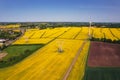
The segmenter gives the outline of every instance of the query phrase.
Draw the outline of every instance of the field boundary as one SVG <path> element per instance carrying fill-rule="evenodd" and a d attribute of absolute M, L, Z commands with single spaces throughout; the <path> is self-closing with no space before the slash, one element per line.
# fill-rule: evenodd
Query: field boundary
<path fill-rule="evenodd" d="M 75 35 L 73 39 L 74 39 L 81 33 L 82 29 L 81 27 L 81 30 Z"/>
<path fill-rule="evenodd" d="M 119 38 L 115 35 L 114 34 L 109 27 L 109 30 L 113 36 L 114 37 L 118 39 L 119 41 Z"/>

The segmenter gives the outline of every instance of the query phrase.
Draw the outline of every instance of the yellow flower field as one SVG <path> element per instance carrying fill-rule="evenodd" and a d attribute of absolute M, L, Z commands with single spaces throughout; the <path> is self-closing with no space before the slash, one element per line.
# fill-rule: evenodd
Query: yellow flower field
<path fill-rule="evenodd" d="M 55 38 L 42 38 L 40 39 L 20 39 L 14 42 L 13 45 L 16 44 L 45 44 L 49 42 Z"/>
<path fill-rule="evenodd" d="M 84 41 L 78 40 L 68 40 L 62 39 L 58 39 L 54 41 L 37 51 L 33 54 L 17 64 L 13 66 L 2 69 L 0 69 L 0 80 L 49 80 L 47 79 L 52 80 L 59 80 L 57 79 L 61 80 L 65 74 L 65 73 L 69 66 L 71 62 L 75 56 L 78 50 L 81 46 L 83 42 Z M 62 42 L 61 47 L 62 45 L 63 52 L 61 53 L 58 52 L 58 47 L 60 42 Z M 84 55 L 84 51 L 85 51 L 86 54 L 86 52 L 84 49 L 83 52 Z M 83 75 L 84 71 L 83 72 L 81 75 Z"/>
<path fill-rule="evenodd" d="M 79 32 L 80 32 L 81 28 L 75 27 L 71 27 L 73 28 L 69 28 L 71 29 L 69 30 L 58 38 L 62 39 L 74 39 Z"/>
<path fill-rule="evenodd" d="M 36 38 L 38 39 L 42 37 L 42 36 L 45 32 L 45 30 L 38 30 L 34 32 L 34 34 L 29 38 L 33 39 L 37 39 Z"/>
<path fill-rule="evenodd" d="M 55 38 L 64 33 L 64 32 L 69 30 L 69 26 L 68 28 L 60 28 L 48 29 L 42 37 L 43 38 Z"/>
<path fill-rule="evenodd" d="M 73 67 L 73 68 L 70 73 L 70 75 L 69 75 L 67 80 L 82 80 L 82 79 L 84 76 L 86 63 L 89 49 L 90 42 L 88 41 L 84 46 L 84 47 L 79 56 L 74 66 Z"/>
<path fill-rule="evenodd" d="M 88 39 L 89 38 L 88 33 L 88 27 L 82 27 L 82 29 L 81 31 L 78 35 L 78 37 L 77 35 L 75 39 Z"/>
<path fill-rule="evenodd" d="M 104 38 L 104 34 L 100 31 L 102 31 L 102 28 L 92 28 L 93 32 L 92 36 L 96 38 Z"/>
<path fill-rule="evenodd" d="M 27 30 L 21 38 L 21 39 L 28 38 L 28 39 L 32 37 L 32 34 L 33 36 L 36 31 L 31 31 Z"/>
<path fill-rule="evenodd" d="M 110 28 L 103 28 L 102 31 L 105 35 L 106 38 L 109 39 L 113 40 L 117 40 L 117 38 L 112 35 L 109 29 Z M 113 31 L 113 33 L 114 33 L 114 32 Z"/>
<path fill-rule="evenodd" d="M 88 33 L 89 29 L 88 27 L 80 27 L 82 28 L 74 27 L 70 27 L 66 28 L 65 27 L 61 28 L 47 29 L 40 30 L 38 29 L 28 29 L 22 37 L 12 44 L 41 44 L 41 43 L 45 44 L 52 40 L 54 38 L 58 37 L 60 39 L 89 39 L 89 31 Z M 119 37 L 120 40 L 119 31 L 119 30 L 112 28 L 114 29 L 110 28 L 110 29 L 109 31 L 109 28 L 94 28 L 92 27 L 90 31 L 91 35 L 92 36 L 96 38 L 104 38 L 104 34 L 105 34 L 105 38 L 113 40 L 117 40 Z M 111 30 L 113 32 L 111 33 L 110 30 Z M 112 34 L 113 33 L 115 36 L 112 35 Z M 116 38 L 117 36 L 118 38 Z"/>
<path fill-rule="evenodd" d="M 19 28 L 20 26 L 20 24 L 10 24 L 12 25 L 8 25 L 0 26 L 0 28 Z"/>
<path fill-rule="evenodd" d="M 112 28 L 110 29 L 115 36 L 120 39 L 120 31 L 115 28 Z"/>
<path fill-rule="evenodd" d="M 70 28 L 55 28 L 53 29 L 46 29 L 42 30 L 36 29 L 27 29 L 23 36 L 13 43 L 14 44 L 44 44 L 48 43 L 48 42 L 62 34 Z"/>

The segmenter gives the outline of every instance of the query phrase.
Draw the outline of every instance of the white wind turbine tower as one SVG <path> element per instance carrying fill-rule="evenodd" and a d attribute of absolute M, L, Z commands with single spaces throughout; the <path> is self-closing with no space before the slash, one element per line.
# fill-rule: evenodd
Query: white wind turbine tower
<path fill-rule="evenodd" d="M 89 28 L 89 39 L 91 39 L 91 27 L 92 21 L 91 23 L 91 19 L 90 17 Z"/>

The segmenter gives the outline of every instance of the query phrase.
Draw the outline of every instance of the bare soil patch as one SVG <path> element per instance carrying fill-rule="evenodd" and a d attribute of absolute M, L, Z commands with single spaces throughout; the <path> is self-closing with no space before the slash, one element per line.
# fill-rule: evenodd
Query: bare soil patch
<path fill-rule="evenodd" d="M 100 42 L 91 42 L 90 51 L 89 50 L 88 64 L 89 67 L 120 67 L 120 44 L 115 44 Z"/>
<path fill-rule="evenodd" d="M 2 58 L 6 56 L 8 53 L 4 52 L 1 52 L 0 55 L 0 60 L 2 60 Z"/>

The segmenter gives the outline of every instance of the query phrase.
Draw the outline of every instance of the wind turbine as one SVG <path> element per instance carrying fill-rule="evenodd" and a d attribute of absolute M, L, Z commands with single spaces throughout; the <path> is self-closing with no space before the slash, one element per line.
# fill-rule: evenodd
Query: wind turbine
<path fill-rule="evenodd" d="M 89 39 L 91 39 L 91 27 L 92 21 L 91 23 L 91 19 L 90 17 L 89 28 Z"/>

